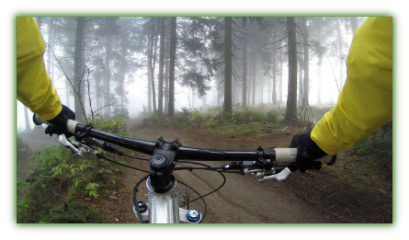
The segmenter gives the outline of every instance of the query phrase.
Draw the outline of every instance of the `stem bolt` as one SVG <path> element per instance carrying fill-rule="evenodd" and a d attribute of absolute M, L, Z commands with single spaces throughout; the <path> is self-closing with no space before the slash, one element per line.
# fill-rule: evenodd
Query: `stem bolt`
<path fill-rule="evenodd" d="M 194 209 L 190 209 L 190 211 L 189 209 L 187 213 L 186 216 L 187 214 L 187 219 L 192 222 L 197 222 L 200 218 L 200 212 L 198 210 Z"/>

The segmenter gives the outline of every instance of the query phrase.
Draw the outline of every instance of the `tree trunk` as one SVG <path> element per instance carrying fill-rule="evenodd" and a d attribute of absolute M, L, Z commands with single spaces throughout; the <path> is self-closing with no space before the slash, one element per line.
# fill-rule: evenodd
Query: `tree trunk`
<path fill-rule="evenodd" d="M 169 99 L 168 116 L 173 116 L 175 111 L 174 106 L 174 88 L 175 72 L 175 68 L 176 48 L 176 26 L 177 18 L 175 17 L 171 17 L 171 22 L 170 29 L 171 33 L 170 34 L 170 57 L 169 78 Z"/>
<path fill-rule="evenodd" d="M 297 63 L 296 40 L 296 33 L 294 17 L 287 17 L 288 42 L 288 64 L 289 68 L 288 89 L 287 103 L 286 112 L 286 119 L 297 119 Z"/>
<path fill-rule="evenodd" d="M 152 68 L 152 72 L 151 70 L 152 76 L 152 80 L 153 98 L 153 110 L 155 113 L 157 109 L 156 106 L 156 94 L 155 79 L 154 75 L 155 71 L 156 63 L 157 56 L 156 58 L 157 50 L 157 44 L 159 32 L 160 22 L 159 22 L 156 17 L 154 23 L 158 26 L 154 27 L 156 26 L 152 27 L 156 30 L 153 33 L 153 39 L 155 40 L 154 43 L 153 54 L 152 61 L 153 59 Z"/>
<path fill-rule="evenodd" d="M 111 76 L 110 65 L 110 61 L 112 57 L 111 47 L 111 36 L 110 34 L 106 34 L 106 49 L 105 58 L 104 79 L 104 84 L 103 89 L 104 87 L 103 96 L 103 107 L 105 111 L 105 117 L 110 118 L 111 116 L 111 99 L 110 86 Z"/>
<path fill-rule="evenodd" d="M 74 64 L 74 78 L 73 83 L 76 96 L 74 96 L 74 112 L 75 110 L 77 120 L 81 122 L 86 122 L 85 112 L 83 110 L 83 99 L 82 101 L 83 88 L 82 90 L 83 82 L 82 84 L 83 78 L 82 55 L 83 51 L 82 47 L 83 45 L 84 23 L 84 17 L 77 17 L 76 36 L 75 41 Z"/>
<path fill-rule="evenodd" d="M 253 106 L 256 105 L 256 63 L 257 57 L 255 53 L 253 56 L 252 73 L 253 82 L 252 97 L 252 101 L 251 103 Z"/>
<path fill-rule="evenodd" d="M 224 43 L 225 51 L 225 62 L 224 83 L 224 111 L 228 112 L 232 112 L 232 56 L 233 58 L 232 49 L 232 18 L 230 17 L 225 17 L 225 45 Z"/>
<path fill-rule="evenodd" d="M 166 58 L 165 62 L 164 85 L 164 112 L 168 113 L 169 97 L 169 58 Z M 169 50 L 169 44 L 167 44 L 168 52 Z"/>
<path fill-rule="evenodd" d="M 147 80 L 148 88 L 148 112 L 151 113 L 152 111 L 152 89 L 151 78 L 152 74 L 150 73 L 151 71 L 150 63 L 151 61 L 151 55 L 149 51 L 149 50 L 148 50 L 147 63 L 147 75 L 148 82 Z M 148 37 L 148 49 L 149 49 L 150 49 L 151 39 L 152 38 Z"/>
<path fill-rule="evenodd" d="M 282 90 L 283 82 L 283 52 L 280 48 L 279 55 L 279 77 L 280 75 L 279 82 L 280 82 L 279 89 L 279 97 L 278 104 L 280 104 L 282 103 L 283 95 L 282 97 L 283 89 Z"/>
<path fill-rule="evenodd" d="M 244 39 L 243 42 L 243 74 L 242 79 L 243 77 L 242 95 L 242 108 L 246 108 L 247 106 L 247 39 Z"/>
<path fill-rule="evenodd" d="M 160 27 L 160 45 L 159 64 L 159 69 L 158 88 L 158 114 L 162 116 L 163 110 L 163 92 L 164 64 L 164 60 L 165 40 L 164 42 L 165 34 L 165 18 L 161 16 Z"/>
<path fill-rule="evenodd" d="M 308 19 L 305 17 L 303 17 L 302 20 L 303 41 L 304 59 L 304 87 L 302 105 L 302 109 L 306 109 L 309 105 L 309 51 L 308 40 L 309 34 L 306 21 Z"/>
<path fill-rule="evenodd" d="M 120 111 L 122 116 L 126 116 L 126 114 L 127 110 L 125 106 L 125 85 L 126 73 L 127 69 L 126 68 L 126 64 L 121 64 L 120 69 L 120 71 L 121 79 L 119 79 L 118 88 L 119 88 L 118 93 L 120 97 L 120 103 L 121 109 Z M 121 54 L 123 58 L 123 61 L 126 61 L 125 57 L 127 53 L 127 51 L 126 44 L 124 40 L 122 40 L 122 49 Z"/>
<path fill-rule="evenodd" d="M 277 81 L 276 77 L 277 77 L 276 57 L 276 50 L 273 49 L 272 54 L 272 66 L 273 64 L 272 71 L 272 89 L 273 87 L 271 94 L 271 100 L 273 104 L 277 104 Z"/>
<path fill-rule="evenodd" d="M 298 87 L 297 106 L 301 106 L 302 102 L 303 92 L 303 77 L 302 73 L 303 67 L 303 62 L 301 61 L 301 56 L 297 56 L 297 59 L 300 59 L 297 63 L 298 65 L 298 73 L 297 77 Z"/>
<path fill-rule="evenodd" d="M 159 28 L 155 27 L 156 20 L 155 19 L 157 18 L 152 17 L 151 20 L 151 26 L 150 43 L 150 47 L 148 44 L 148 52 L 149 50 L 148 57 L 148 66 L 150 70 L 149 72 L 150 74 L 150 82 L 152 86 L 151 89 L 153 90 L 151 91 L 153 99 L 152 98 L 153 108 L 153 112 L 156 112 L 156 98 L 154 74 L 155 70 L 156 58 L 157 38 L 158 35 L 156 30 Z M 149 40 L 148 43 L 149 45 Z"/>

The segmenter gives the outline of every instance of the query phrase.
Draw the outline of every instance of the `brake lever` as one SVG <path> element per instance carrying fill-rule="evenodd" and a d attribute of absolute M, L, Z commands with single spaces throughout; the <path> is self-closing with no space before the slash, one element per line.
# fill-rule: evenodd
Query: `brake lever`
<path fill-rule="evenodd" d="M 72 140 L 72 144 L 73 143 L 78 146 L 79 154 L 83 157 L 85 158 L 87 155 L 91 155 L 96 156 L 98 155 L 98 151 L 84 143 L 79 142 L 75 140 Z"/>
<path fill-rule="evenodd" d="M 82 157 L 82 156 L 78 149 L 72 145 L 70 141 L 69 142 L 64 134 L 59 134 L 61 135 L 57 135 L 57 139 L 58 141 L 61 145 L 70 149 L 77 155 L 81 157 Z"/>
<path fill-rule="evenodd" d="M 283 181 L 284 180 L 288 177 L 291 172 L 288 167 L 286 167 L 278 173 L 275 172 L 275 169 L 271 169 L 273 170 L 267 172 L 263 169 L 252 169 L 254 170 L 245 169 L 244 173 L 252 173 L 257 181 L 259 182 L 263 182 L 267 180 L 274 179 L 279 181 Z"/>
<path fill-rule="evenodd" d="M 262 182 L 266 180 L 274 179 L 279 181 L 283 181 L 284 180 L 288 177 L 291 172 L 288 167 L 286 167 L 281 171 L 278 173 L 277 173 L 270 175 L 265 175 L 265 174 L 263 171 L 261 175 L 257 176 L 257 173 L 255 177 L 258 182 Z"/>

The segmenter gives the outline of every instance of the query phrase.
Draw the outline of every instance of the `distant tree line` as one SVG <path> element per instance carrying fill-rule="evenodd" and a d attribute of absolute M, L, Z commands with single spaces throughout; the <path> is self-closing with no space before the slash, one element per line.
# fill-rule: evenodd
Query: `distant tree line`
<path fill-rule="evenodd" d="M 147 111 L 172 116 L 175 112 L 175 83 L 190 88 L 195 95 L 204 96 L 209 90 L 209 83 L 216 82 L 218 101 L 226 112 L 232 112 L 233 106 L 247 107 L 264 101 L 263 93 L 267 92 L 268 103 L 280 104 L 286 94 L 287 102 L 286 117 L 297 119 L 297 109 L 308 109 L 310 59 L 317 59 L 320 67 L 326 57 L 337 58 L 340 71 L 335 77 L 339 90 L 346 76 L 345 63 L 350 41 L 342 36 L 346 33 L 353 33 L 365 18 L 349 17 L 36 17 L 46 42 L 46 67 L 52 81 L 64 79 L 66 98 L 61 100 L 66 104 L 70 104 L 69 98 L 74 99 L 69 107 L 75 110 L 80 121 L 86 121 L 87 117 L 93 118 L 97 114 L 107 117 L 118 115 L 127 116 L 129 110 L 126 85 L 136 80 L 136 71 L 145 71 L 143 85 L 138 86 L 146 89 Z M 283 93 L 283 88 L 287 84 L 288 93 Z M 317 101 L 321 102 L 321 87 Z"/>

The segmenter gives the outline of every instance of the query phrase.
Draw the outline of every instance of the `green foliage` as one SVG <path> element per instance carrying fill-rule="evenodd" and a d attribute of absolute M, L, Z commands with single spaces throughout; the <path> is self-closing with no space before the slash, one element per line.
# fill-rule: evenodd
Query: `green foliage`
<path fill-rule="evenodd" d="M 267 115 L 267 122 L 274 123 L 278 123 L 279 119 L 279 115 L 276 111 L 272 110 L 271 110 L 266 113 Z"/>
<path fill-rule="evenodd" d="M 87 222 L 102 221 L 96 216 L 97 212 L 93 210 L 82 209 L 73 204 L 83 196 L 88 196 L 96 198 L 102 193 L 104 189 L 113 187 L 117 184 L 115 175 L 119 171 L 117 165 L 96 159 L 96 157 L 92 157 L 85 159 L 78 157 L 66 148 L 60 145 L 55 145 L 44 149 L 32 157 L 38 164 L 34 169 L 29 177 L 31 184 L 27 183 L 24 179 L 19 179 L 17 183 L 18 191 L 17 209 L 19 222 Z M 120 135 L 129 135 L 126 132 L 126 127 L 122 119 L 118 117 L 114 119 L 108 119 L 96 118 L 95 125 L 97 128 Z M 61 202 L 70 202 L 69 204 L 61 205 Z M 115 159 L 121 162 L 121 159 Z"/>
<path fill-rule="evenodd" d="M 123 136 L 130 136 L 130 134 L 126 132 L 126 126 L 124 122 L 124 118 L 120 116 L 110 119 L 104 119 L 100 114 L 99 116 L 98 114 L 94 116 L 94 119 L 93 126 L 98 129 L 104 131 Z"/>
<path fill-rule="evenodd" d="M 371 153 L 373 150 L 371 146 L 370 140 L 367 138 L 359 142 L 354 145 L 354 151 L 357 155 L 362 156 Z"/>
<path fill-rule="evenodd" d="M 100 184 L 94 183 L 89 183 L 86 188 L 87 191 L 89 191 L 89 196 L 94 196 L 96 199 L 98 196 L 98 192 L 97 192 L 99 185 Z"/>
<path fill-rule="evenodd" d="M 262 109 L 258 110 L 239 109 L 231 113 L 222 111 L 220 109 L 214 108 L 209 109 L 205 112 L 197 109 L 191 110 L 187 108 L 183 108 L 181 112 L 177 112 L 174 117 L 160 117 L 156 114 L 150 115 L 145 121 L 145 126 L 162 126 L 174 128 L 181 127 L 207 127 L 214 128 L 214 131 L 223 135 L 232 136 L 237 134 L 246 135 L 262 135 L 263 131 L 262 129 L 264 125 L 270 125 L 278 123 L 278 113 L 272 110 L 267 112 Z"/>
<path fill-rule="evenodd" d="M 145 119 L 143 123 L 146 126 L 155 126 L 159 124 L 161 122 L 160 119 L 159 115 L 154 113 L 149 116 L 149 118 Z"/>
<path fill-rule="evenodd" d="M 48 216 L 47 222 L 52 223 L 98 223 L 103 222 L 101 218 L 98 214 L 100 209 L 93 208 L 89 210 L 79 207 L 76 203 L 68 202 L 50 209 L 49 214 L 49 218 Z"/>

